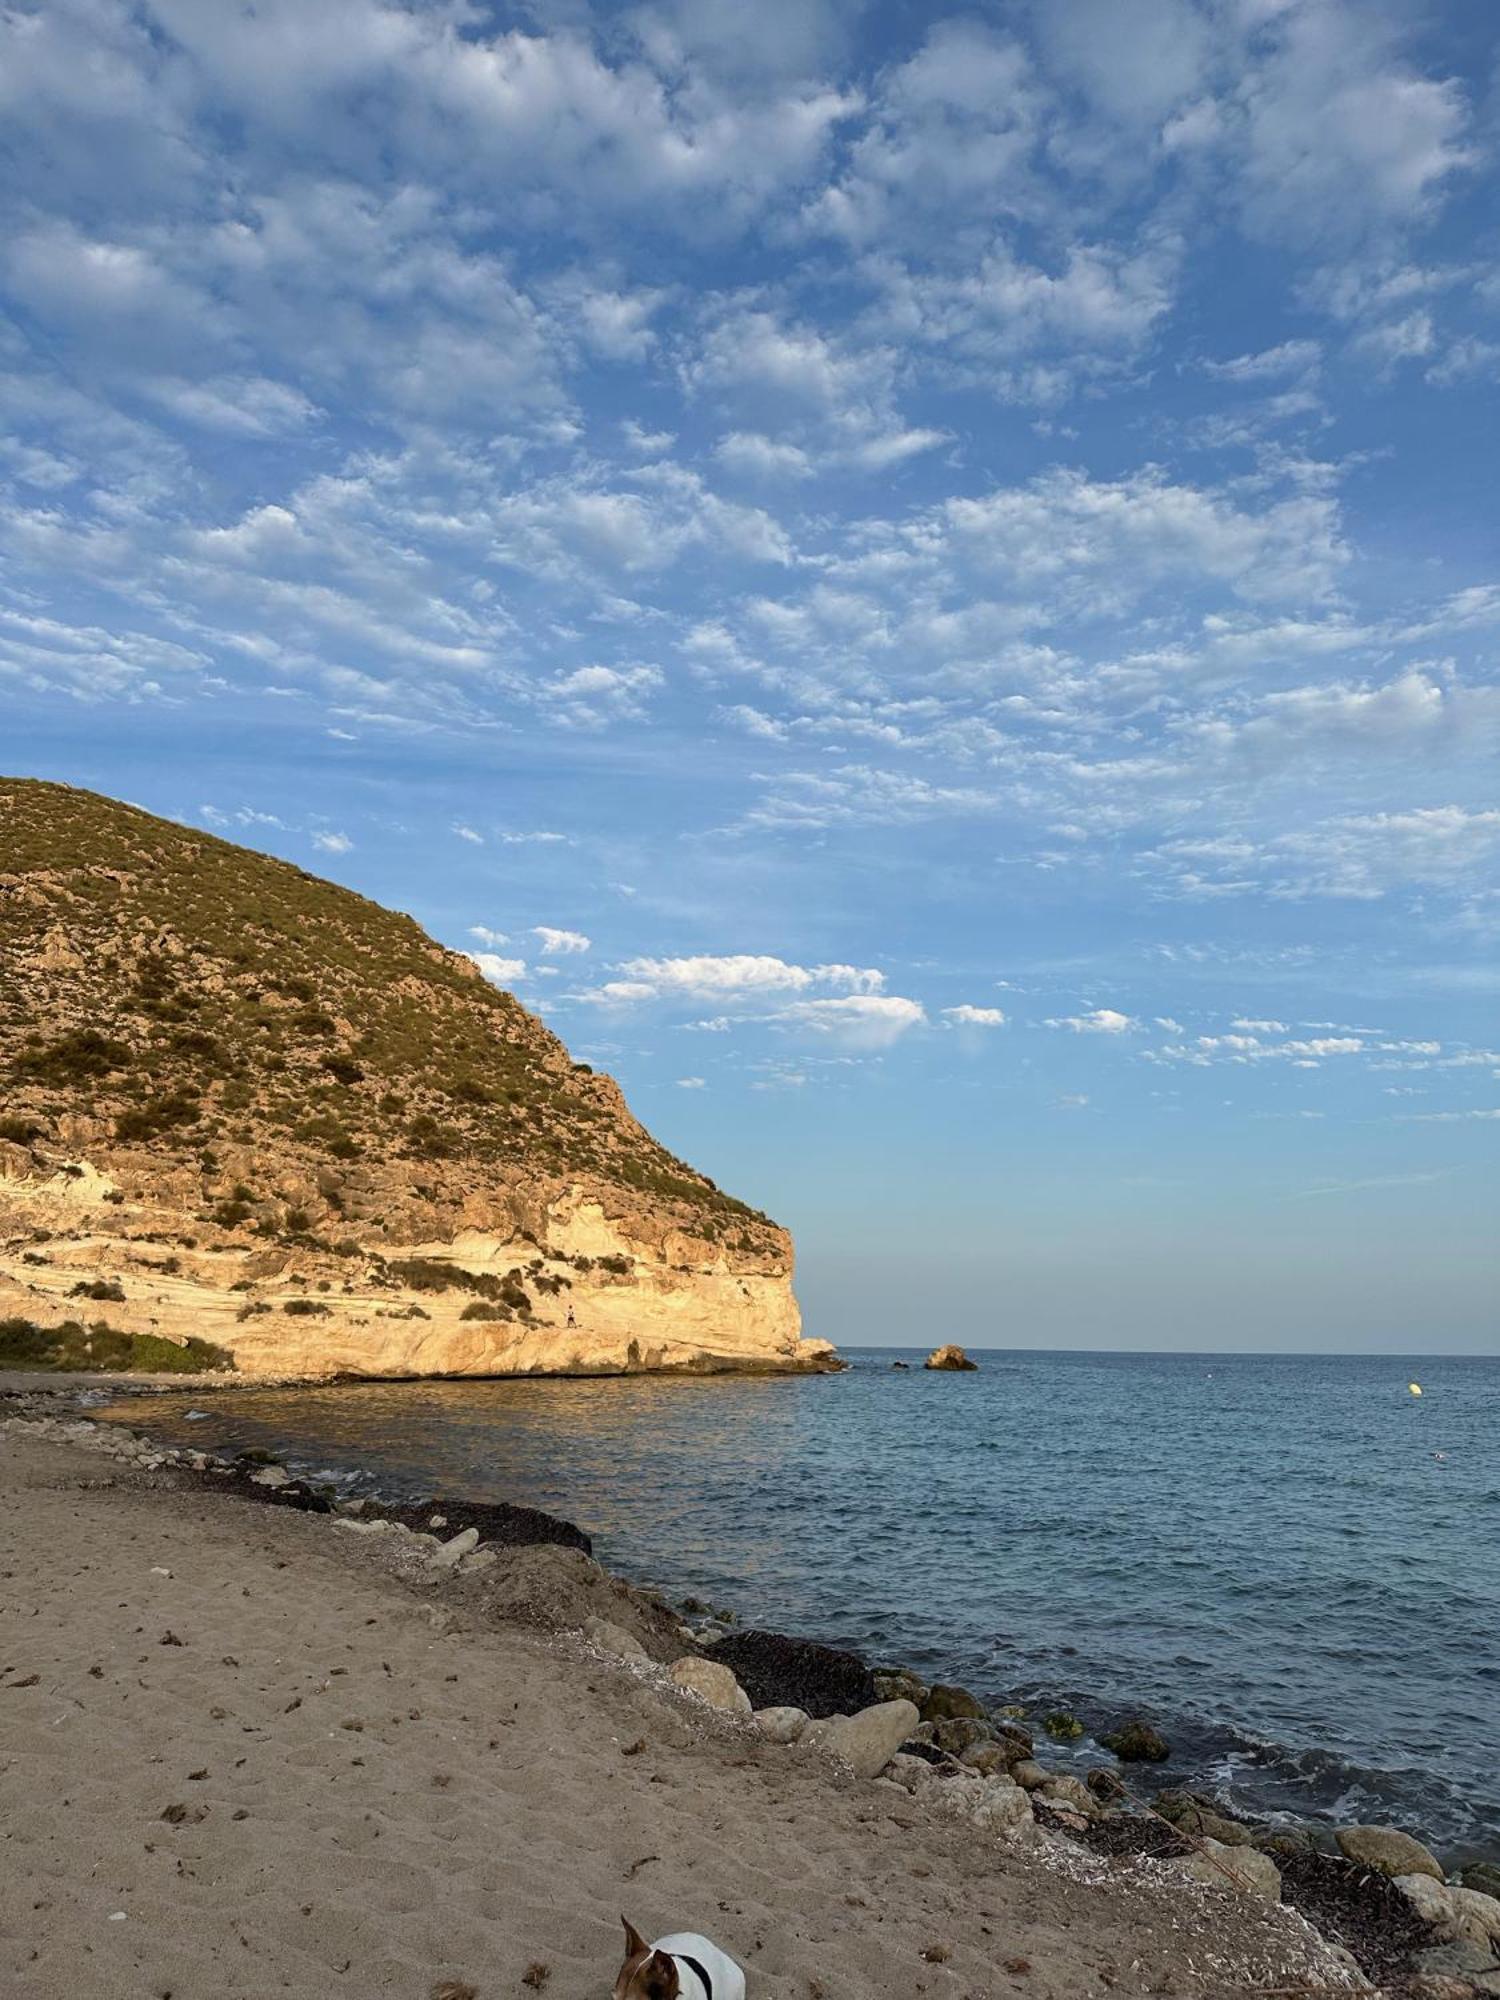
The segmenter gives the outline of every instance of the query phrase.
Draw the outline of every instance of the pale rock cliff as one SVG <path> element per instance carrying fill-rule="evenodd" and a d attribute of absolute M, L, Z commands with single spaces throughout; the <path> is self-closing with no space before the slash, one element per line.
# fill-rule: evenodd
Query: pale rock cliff
<path fill-rule="evenodd" d="M 825 1369 L 839 1365 L 829 1343 L 801 1338 L 789 1235 L 668 1153 L 633 1119 L 615 1082 L 574 1061 L 550 1030 L 406 919 L 282 863 L 83 792 L 0 778 L 0 1318 L 51 1329 L 67 1321 L 220 1348 L 254 1378 Z"/>

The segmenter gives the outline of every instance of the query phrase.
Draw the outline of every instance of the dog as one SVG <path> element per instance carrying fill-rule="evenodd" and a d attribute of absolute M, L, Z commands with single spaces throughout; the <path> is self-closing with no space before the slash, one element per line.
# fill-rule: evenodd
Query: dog
<path fill-rule="evenodd" d="M 718 1947 L 699 1934 L 671 1934 L 649 1945 L 623 1916 L 627 1955 L 615 1983 L 613 2000 L 744 2000 L 746 1985 L 744 1971 Z"/>

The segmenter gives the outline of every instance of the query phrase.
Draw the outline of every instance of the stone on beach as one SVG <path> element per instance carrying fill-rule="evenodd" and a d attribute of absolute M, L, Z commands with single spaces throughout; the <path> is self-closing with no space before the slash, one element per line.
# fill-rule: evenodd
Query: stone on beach
<path fill-rule="evenodd" d="M 921 1720 L 934 1723 L 952 1719 L 985 1719 L 985 1709 L 977 1698 L 963 1688 L 948 1684 L 937 1683 L 930 1688 L 920 1708 Z"/>
<path fill-rule="evenodd" d="M 914 1673 L 903 1669 L 891 1669 L 876 1672 L 873 1677 L 875 1694 L 879 1700 L 910 1699 L 921 1711 L 931 1691 L 930 1685 Z"/>
<path fill-rule="evenodd" d="M 468 1555 L 478 1547 L 480 1538 L 477 1529 L 470 1527 L 460 1532 L 447 1541 L 440 1543 L 429 1559 L 435 1568 L 454 1568 L 464 1556 Z"/>
<path fill-rule="evenodd" d="M 1428 1875 L 1440 1883 L 1445 1879 L 1442 1867 L 1426 1847 L 1412 1837 L 1396 1829 L 1370 1826 L 1355 1826 L 1338 1829 L 1335 1836 L 1339 1848 L 1346 1857 L 1392 1878 L 1414 1874 Z"/>
<path fill-rule="evenodd" d="M 644 1645 L 632 1634 L 611 1620 L 596 1616 L 586 1619 L 582 1628 L 586 1641 L 598 1651 L 626 1659 L 648 1659 L 649 1655 Z"/>
<path fill-rule="evenodd" d="M 1281 1874 L 1270 1858 L 1249 1847 L 1231 1847 L 1206 1837 L 1197 1852 L 1167 1865 L 1189 1878 L 1222 1887 L 1232 1887 L 1277 1903 L 1281 1896 Z"/>
<path fill-rule="evenodd" d="M 1251 1845 L 1252 1835 L 1249 1828 L 1217 1811 L 1211 1802 L 1183 1789 L 1168 1789 L 1157 1794 L 1154 1803 L 1155 1812 L 1189 1836 L 1209 1838 L 1227 1846 Z"/>
<path fill-rule="evenodd" d="M 873 1778 L 889 1763 L 918 1721 L 918 1712 L 911 1702 L 900 1699 L 871 1706 L 853 1715 L 827 1717 L 809 1723 L 800 1740 L 816 1747 L 845 1764 L 860 1777 Z"/>
<path fill-rule="evenodd" d="M 934 1745 L 949 1755 L 961 1756 L 975 1744 L 994 1739 L 996 1732 L 987 1720 L 970 1717 L 952 1717 L 930 1724 Z"/>
<path fill-rule="evenodd" d="M 1490 1946 L 1500 1940 L 1500 1901 L 1470 1889 L 1448 1886 L 1426 1874 L 1414 1873 L 1393 1878 L 1394 1884 L 1422 1920 L 1429 1925 L 1440 1941 Z"/>
<path fill-rule="evenodd" d="M 981 1739 L 972 1743 L 960 1753 L 960 1761 L 966 1768 L 985 1776 L 1009 1775 L 1013 1765 L 1023 1760 L 1024 1755 L 1019 1746 L 1002 1739 Z"/>
<path fill-rule="evenodd" d="M 755 1711 L 753 1718 L 766 1740 L 777 1745 L 788 1745 L 798 1740 L 807 1729 L 810 1719 L 802 1709 L 791 1706 L 772 1706 Z"/>
<path fill-rule="evenodd" d="M 1091 1819 L 1099 1814 L 1101 1807 L 1082 1780 L 1069 1774 L 1053 1774 L 1044 1785 L 1038 1788 L 1038 1795 L 1047 1802 L 1057 1804 Z"/>
<path fill-rule="evenodd" d="M 752 1712 L 751 1701 L 731 1670 L 720 1663 L 695 1656 L 685 1656 L 671 1665 L 670 1676 L 674 1683 L 716 1709 L 749 1716 Z"/>

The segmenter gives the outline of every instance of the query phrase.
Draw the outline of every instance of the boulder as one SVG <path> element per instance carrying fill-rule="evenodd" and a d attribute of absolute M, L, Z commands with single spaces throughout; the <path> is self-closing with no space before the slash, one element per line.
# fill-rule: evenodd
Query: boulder
<path fill-rule="evenodd" d="M 453 1569 L 463 1557 L 468 1555 L 478 1547 L 480 1538 L 477 1529 L 470 1527 L 439 1544 L 429 1559 L 433 1567 L 443 1569 Z"/>
<path fill-rule="evenodd" d="M 977 1371 L 978 1364 L 969 1358 L 961 1346 L 950 1343 L 938 1347 L 923 1364 L 925 1369 L 942 1371 L 969 1372 Z"/>
<path fill-rule="evenodd" d="M 649 1658 L 646 1648 L 635 1635 L 613 1621 L 597 1616 L 591 1616 L 584 1621 L 583 1631 L 586 1641 L 597 1651 L 625 1659 L 642 1660 Z"/>
<path fill-rule="evenodd" d="M 931 1780 L 931 1767 L 924 1759 L 898 1751 L 890 1760 L 883 1774 L 909 1792 L 914 1793 Z"/>
<path fill-rule="evenodd" d="M 1450 1891 L 1457 1914 L 1467 1933 L 1472 1934 L 1481 1932 L 1493 1943 L 1500 1945 L 1500 1900 L 1477 1890 L 1459 1886 Z"/>
<path fill-rule="evenodd" d="M 932 1686 L 920 1707 L 921 1720 L 935 1723 L 956 1718 L 985 1719 L 985 1709 L 978 1699 L 966 1690 L 952 1685 L 939 1683 Z"/>
<path fill-rule="evenodd" d="M 879 1700 L 909 1699 L 921 1710 L 931 1691 L 930 1686 L 914 1673 L 903 1669 L 876 1671 L 873 1677 L 874 1690 Z"/>
<path fill-rule="evenodd" d="M 987 1740 L 979 1738 L 961 1753 L 960 1760 L 966 1768 L 985 1776 L 1009 1775 L 1012 1765 L 1022 1761 L 1022 1755 L 1017 1746 L 1000 1739 Z"/>
<path fill-rule="evenodd" d="M 752 1712 L 750 1699 L 730 1669 L 722 1664 L 695 1656 L 685 1656 L 670 1667 L 670 1677 L 674 1683 L 716 1709 L 748 1716 Z"/>
<path fill-rule="evenodd" d="M 1085 1781 L 1092 1795 L 1102 1803 L 1112 1803 L 1123 1798 L 1125 1794 L 1125 1787 L 1117 1772 L 1107 1767 L 1094 1767 L 1087 1771 Z"/>
<path fill-rule="evenodd" d="M 932 1724 L 932 1740 L 937 1748 L 952 1756 L 959 1757 L 977 1743 L 993 1739 L 996 1733 L 987 1720 L 968 1717 L 951 1717 Z"/>
<path fill-rule="evenodd" d="M 1173 1789 L 1158 1793 L 1154 1802 L 1156 1812 L 1187 1835 L 1210 1838 L 1226 1846 L 1251 1845 L 1252 1829 L 1219 1813 L 1211 1802 L 1189 1791 Z"/>
<path fill-rule="evenodd" d="M 1085 1734 L 1084 1723 L 1069 1711 L 1054 1711 L 1043 1717 L 1043 1727 L 1047 1734 L 1056 1740 L 1075 1740 Z"/>
<path fill-rule="evenodd" d="M 1459 1882 L 1465 1887 L 1495 1898 L 1500 1899 L 1500 1867 L 1486 1862 L 1477 1862 L 1464 1865 L 1459 1872 Z"/>
<path fill-rule="evenodd" d="M 1231 1887 L 1279 1903 L 1281 1894 L 1280 1871 L 1268 1857 L 1249 1847 L 1229 1847 L 1207 1837 L 1198 1852 L 1166 1865 L 1189 1878 L 1220 1887 Z"/>
<path fill-rule="evenodd" d="M 1045 1784 L 1037 1789 L 1037 1796 L 1047 1802 L 1078 1813 L 1089 1819 L 1097 1817 L 1100 1810 L 1098 1802 L 1080 1779 L 1067 1773 L 1050 1775 Z"/>
<path fill-rule="evenodd" d="M 1412 1963 L 1423 1974 L 1444 1974 L 1476 1982 L 1485 1981 L 1477 1990 L 1494 1992 L 1496 1988 L 1486 1982 L 1500 1966 L 1494 1954 L 1485 1947 L 1465 1942 L 1451 1942 L 1417 1952 Z M 1471 1985 L 1468 1990 L 1473 1993 L 1477 1986 Z"/>
<path fill-rule="evenodd" d="M 272 1464 L 263 1467 L 249 1475 L 251 1483 L 265 1488 L 278 1489 L 291 1483 L 291 1476 L 282 1465 Z"/>
<path fill-rule="evenodd" d="M 1426 1875 L 1441 1883 L 1445 1872 L 1434 1856 L 1418 1841 L 1397 1829 L 1368 1826 L 1338 1828 L 1335 1837 L 1339 1848 L 1347 1858 L 1392 1878 L 1414 1874 Z"/>
<path fill-rule="evenodd" d="M 1032 1805 L 1027 1795 L 1016 1783 L 1002 1779 L 993 1779 L 984 1786 L 983 1795 L 972 1810 L 973 1823 L 981 1829 L 995 1833 L 1010 1834 L 1033 1821 Z"/>
<path fill-rule="evenodd" d="M 1013 1780 L 1027 1791 L 1037 1790 L 1048 1782 L 1052 1774 L 1034 1760 L 1029 1758 L 1022 1758 L 1011 1766 L 1010 1774 Z"/>
<path fill-rule="evenodd" d="M 800 1739 L 811 1720 L 802 1709 L 790 1706 L 778 1706 L 755 1710 L 753 1718 L 763 1736 L 773 1744 L 788 1745 Z"/>
<path fill-rule="evenodd" d="M 861 1777 L 873 1778 L 890 1762 L 919 1720 L 915 1706 L 908 1701 L 899 1699 L 874 1705 L 851 1716 L 831 1716 L 808 1724 L 800 1740 L 838 1759 Z"/>
<path fill-rule="evenodd" d="M 1165 1738 L 1153 1727 L 1142 1719 L 1136 1718 L 1125 1723 L 1119 1729 L 1099 1736 L 1100 1743 L 1123 1762 L 1165 1762 L 1170 1754 L 1170 1748 Z"/>

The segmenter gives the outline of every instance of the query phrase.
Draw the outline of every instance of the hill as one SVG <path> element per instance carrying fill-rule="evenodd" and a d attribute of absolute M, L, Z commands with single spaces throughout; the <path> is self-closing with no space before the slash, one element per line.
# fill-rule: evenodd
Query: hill
<path fill-rule="evenodd" d="M 631 1114 L 614 1080 L 572 1061 L 561 1041 L 463 955 L 441 948 L 412 920 L 287 864 L 95 794 L 32 780 L 0 779 L 0 1320 L 45 1328 L 71 1318 L 70 1353 L 90 1344 L 114 1359 L 146 1338 L 205 1341 L 253 1374 L 597 1372 L 626 1368 L 820 1365 L 826 1344 L 800 1341 L 788 1235 L 660 1146 Z"/>

